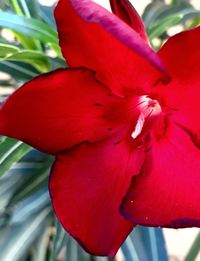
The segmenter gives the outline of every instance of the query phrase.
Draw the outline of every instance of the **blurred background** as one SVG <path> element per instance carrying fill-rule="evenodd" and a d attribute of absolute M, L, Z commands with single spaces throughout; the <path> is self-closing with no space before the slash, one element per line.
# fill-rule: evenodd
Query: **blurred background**
<path fill-rule="evenodd" d="M 41 153 L 21 142 L 1 136 L 0 147 L 0 261 L 19 261 L 23 260 L 42 261 L 66 260 L 71 261 L 87 261 L 91 260 L 104 261 L 112 259 L 91 256 L 87 254 L 65 233 L 52 212 L 47 186 L 48 181 L 49 169 L 53 161 L 52 157 Z M 52 7 L 54 0 L 0 0 L 0 102 L 4 101 L 13 91 L 25 82 L 42 73 L 66 66 L 59 47 Z M 179 261 L 183 260 L 188 261 L 200 261 L 200 238 L 199 229 L 192 228 L 180 230 L 137 227 L 128 238 L 120 250 L 115 259 L 119 261 L 162 261 L 169 260 Z M 181 0 L 156 0 L 152 1 L 144 0 L 136 1 L 132 3 L 143 18 L 152 47 L 156 50 L 171 36 L 181 31 L 192 28 L 200 23 L 200 0 L 187 1 Z M 109 10 L 108 0 L 95 0 Z"/>

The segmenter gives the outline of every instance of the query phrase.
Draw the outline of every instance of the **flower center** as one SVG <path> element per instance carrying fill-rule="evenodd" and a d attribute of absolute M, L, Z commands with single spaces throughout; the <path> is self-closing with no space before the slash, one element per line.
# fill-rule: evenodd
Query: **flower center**
<path fill-rule="evenodd" d="M 131 135 L 133 139 L 137 138 L 141 133 L 143 129 L 144 125 L 148 120 L 152 119 L 156 116 L 161 113 L 161 108 L 157 100 L 152 99 L 147 96 L 141 96 L 140 98 L 139 105 L 138 105 L 141 112 L 138 119 L 137 123 L 134 130 Z"/>

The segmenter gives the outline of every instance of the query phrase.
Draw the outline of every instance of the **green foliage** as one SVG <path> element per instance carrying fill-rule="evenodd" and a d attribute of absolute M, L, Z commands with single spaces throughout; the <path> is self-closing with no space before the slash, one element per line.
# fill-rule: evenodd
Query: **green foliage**
<path fill-rule="evenodd" d="M 187 255 L 185 259 L 185 261 L 193 261 L 197 260 L 196 258 L 200 251 L 200 232 L 199 232 L 196 237 Z"/>
<path fill-rule="evenodd" d="M 27 145 L 19 141 L 17 141 L 7 138 L 5 138 L 0 144 L 0 176 L 4 175 L 10 168 L 13 164 L 19 160 L 27 153 L 31 150 L 30 146 Z"/>
<path fill-rule="evenodd" d="M 142 17 L 146 26 L 147 31 L 152 45 L 156 50 L 162 45 L 165 40 L 169 38 L 168 29 L 179 24 L 182 28 L 182 30 L 191 28 L 195 25 L 194 21 L 200 17 L 200 11 L 195 9 L 189 1 L 179 0 L 181 1 L 174 1 L 170 4 L 166 4 L 165 1 L 159 0 L 154 0 L 147 6 L 144 12 Z M 160 40 L 159 46 L 155 46 L 153 40 L 156 38 Z"/>
<path fill-rule="evenodd" d="M 46 24 L 39 20 L 32 18 L 27 18 L 23 16 L 20 16 L 6 12 L 1 11 L 0 14 L 0 26 L 6 28 L 12 29 L 13 31 L 21 33 L 25 36 L 28 36 L 36 39 L 41 41 L 43 43 L 51 43 L 58 44 L 57 33 L 53 30 Z"/>
<path fill-rule="evenodd" d="M 16 53 L 8 55 L 1 60 L 15 61 L 24 62 L 32 64 L 38 71 L 45 72 L 50 70 L 50 65 L 48 59 L 48 57 L 43 53 L 38 51 L 28 50 L 20 50 Z"/>
<path fill-rule="evenodd" d="M 171 15 L 158 21 L 156 21 L 156 22 L 153 26 L 149 28 L 148 33 L 150 41 L 151 40 L 157 37 L 159 37 L 169 28 L 174 25 L 178 24 L 182 18 L 181 16 L 175 15 Z"/>

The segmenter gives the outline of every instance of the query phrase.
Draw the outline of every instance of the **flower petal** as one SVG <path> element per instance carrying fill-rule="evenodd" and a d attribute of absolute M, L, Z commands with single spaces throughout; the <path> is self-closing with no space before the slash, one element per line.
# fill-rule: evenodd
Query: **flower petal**
<path fill-rule="evenodd" d="M 132 183 L 121 207 L 121 211 L 128 220 L 139 224 L 151 226 L 162 226 L 178 228 L 181 227 L 185 227 L 200 226 L 200 207 L 199 209 L 200 195 L 199 190 L 200 184 L 200 180 L 199 176 L 200 172 L 200 150 L 195 147 L 187 133 L 181 128 L 171 121 L 169 122 L 164 136 L 160 139 L 154 140 L 151 148 L 146 154 L 146 159 L 142 171 L 137 177 L 133 178 Z"/>
<path fill-rule="evenodd" d="M 43 151 L 50 153 L 57 153 L 83 141 L 95 141 L 106 137 L 115 132 L 130 121 L 130 111 L 126 108 L 127 104 L 124 99 L 112 95 L 110 91 L 94 78 L 94 73 L 88 70 L 80 69 L 62 69 L 54 72 L 42 75 L 27 83 L 16 91 L 5 103 L 0 110 L 0 134 L 19 139 Z M 131 120 L 134 120 L 134 113 L 131 111 Z"/>
<path fill-rule="evenodd" d="M 69 65 L 74 67 L 79 66 L 90 68 L 96 72 L 96 77 L 106 84 L 113 92 L 123 97 L 127 89 L 135 90 L 139 88 L 144 89 L 149 89 L 155 81 L 164 75 L 160 71 L 165 72 L 160 60 L 156 53 L 149 47 L 137 33 L 124 23 L 117 17 L 95 3 L 88 0 L 76 1 L 78 0 L 60 0 L 55 9 L 55 16 L 59 35 L 60 43 L 63 54 Z"/>
<path fill-rule="evenodd" d="M 110 4 L 113 12 L 115 14 L 121 19 L 134 29 L 143 39 L 144 40 L 148 42 L 148 38 L 145 29 L 144 24 L 141 18 L 135 9 L 132 5 L 128 0 L 110 0 Z"/>
<path fill-rule="evenodd" d="M 200 123 L 199 119 L 200 109 L 199 103 L 200 99 L 200 49 L 198 44 L 200 40 L 200 27 L 179 34 L 169 39 L 159 52 L 159 55 L 162 59 L 172 78 L 172 81 L 166 86 L 160 86 L 154 89 L 156 98 L 160 103 L 163 110 L 167 113 L 171 114 L 172 119 L 190 133 L 191 137 L 196 145 L 200 147 Z"/>
<path fill-rule="evenodd" d="M 119 213 L 119 207 L 122 199 L 129 186 L 132 176 L 139 172 L 144 159 L 144 152 L 139 148 L 135 148 L 131 141 L 121 140 L 121 135 L 118 134 L 113 137 L 103 141 L 93 144 L 82 144 L 58 156 L 52 169 L 49 187 L 54 209 L 57 216 L 66 230 L 89 252 L 95 255 L 107 255 L 114 256 L 118 249 L 132 229 L 134 225 L 124 219 Z"/>
<path fill-rule="evenodd" d="M 200 55 L 200 51 L 198 47 L 198 42 L 200 38 L 200 25 L 198 27 L 182 32 L 171 37 L 168 40 L 164 45 L 159 51 L 158 54 L 162 60 L 168 71 L 172 77 L 175 77 L 181 80 L 183 76 L 185 81 L 191 75 L 198 74 L 199 65 L 197 63 L 199 59 Z"/>

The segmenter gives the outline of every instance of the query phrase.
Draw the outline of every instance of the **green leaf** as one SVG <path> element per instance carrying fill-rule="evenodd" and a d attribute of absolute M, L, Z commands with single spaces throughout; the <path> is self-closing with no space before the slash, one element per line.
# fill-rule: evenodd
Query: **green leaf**
<path fill-rule="evenodd" d="M 199 12 L 196 10 L 195 10 L 193 6 L 189 3 L 182 2 L 181 4 L 170 5 L 166 5 L 166 8 L 157 16 L 157 20 L 163 19 L 170 16 L 175 15 L 180 15 L 184 16 L 191 13 L 195 12 Z"/>
<path fill-rule="evenodd" d="M 5 12 L 0 11 L 0 26 L 3 27 L 8 28 L 16 32 L 18 32 L 30 37 L 34 38 L 32 39 L 37 39 L 44 43 L 54 43 L 58 44 L 58 40 L 56 31 L 54 31 L 51 27 L 39 20 L 33 18 L 29 18 Z"/>
<path fill-rule="evenodd" d="M 29 50 L 20 50 L 19 48 L 12 45 L 4 44 L 0 43 L 0 60 L 8 60 L 22 62 L 30 63 L 32 65 L 36 67 L 36 69 L 42 72 L 47 72 L 50 70 L 50 66 L 48 58 L 45 54 L 39 51 Z"/>
<path fill-rule="evenodd" d="M 0 58 L 2 58 L 8 55 L 10 55 L 18 52 L 19 50 L 19 48 L 18 48 L 13 45 L 11 45 L 0 43 Z"/>
<path fill-rule="evenodd" d="M 32 174 L 30 178 L 27 181 L 27 179 L 20 185 L 12 196 L 7 206 L 8 207 L 10 207 L 29 196 L 36 191 L 48 183 L 49 173 L 49 169 L 51 165 L 52 161 L 51 158 L 47 157 L 46 161 L 41 163 L 40 167 L 38 167 L 32 170 Z"/>
<path fill-rule="evenodd" d="M 85 261 L 94 260 L 89 258 L 91 257 L 81 248 L 80 247 L 77 243 L 73 238 L 69 238 L 69 240 L 67 242 L 66 260 L 81 261 L 79 260 L 84 261 Z"/>
<path fill-rule="evenodd" d="M 20 2 L 21 10 L 22 10 L 24 15 L 29 18 L 31 17 L 30 13 L 29 8 L 25 0 L 18 0 Z M 12 1 L 16 1 L 17 0 L 12 0 Z"/>
<path fill-rule="evenodd" d="M 1 0 L 0 3 L 0 9 L 4 10 L 5 9 L 7 4 L 8 4 L 7 1 L 8 0 Z"/>
<path fill-rule="evenodd" d="M 34 261 L 43 261 L 47 260 L 46 258 L 49 245 L 50 237 L 49 232 L 49 228 L 47 225 L 46 228 L 44 231 L 44 233 L 41 233 L 40 237 L 37 239 L 33 247 L 32 246 L 32 251 L 31 260 Z M 55 258 L 54 260 L 56 260 Z"/>
<path fill-rule="evenodd" d="M 150 28 L 149 27 L 148 33 L 149 39 L 152 40 L 154 38 L 161 36 L 166 30 L 172 26 L 173 26 L 179 23 L 182 18 L 182 16 L 180 15 L 175 15 L 168 17 L 156 22 L 156 24 Z"/>
<path fill-rule="evenodd" d="M 188 27 L 188 29 L 190 29 L 194 27 L 199 25 L 200 23 L 200 16 L 198 16 L 194 18 L 192 22 Z"/>
<path fill-rule="evenodd" d="M 16 38 L 17 40 L 24 48 L 34 50 L 41 50 L 40 42 L 37 40 L 34 41 L 32 37 L 26 36 L 21 33 L 20 33 L 13 31 L 12 32 Z"/>
<path fill-rule="evenodd" d="M 0 144 L 0 161 L 2 157 L 4 157 L 5 154 L 11 149 L 12 149 L 13 145 L 14 147 L 18 141 L 14 139 L 6 137 L 2 137 Z"/>
<path fill-rule="evenodd" d="M 2 218 L 2 213 L 6 212 L 5 211 L 5 209 L 10 199 L 14 192 L 21 183 L 22 179 L 20 174 L 18 175 L 12 175 L 11 171 L 7 173 L 9 174 L 2 177 L 1 176 L 0 189 L 0 230 L 2 226 L 5 226 L 5 222 L 7 222 L 7 219 Z M 23 178 L 26 179 L 26 177 Z"/>
<path fill-rule="evenodd" d="M 130 237 L 128 237 L 122 247 L 122 250 L 126 258 L 126 261 L 140 261 L 140 256 L 135 247 L 133 242 L 132 241 Z M 143 252 L 140 253 L 143 255 Z"/>
<path fill-rule="evenodd" d="M 142 18 L 145 24 L 147 29 L 155 22 L 157 18 L 167 7 L 165 3 L 160 1 L 154 1 L 148 5 L 147 6 L 144 11 Z"/>
<path fill-rule="evenodd" d="M 26 5 L 28 6 L 30 14 L 32 18 L 41 19 L 42 19 L 41 15 L 40 14 L 39 5 L 39 1 L 37 0 L 24 0 L 26 1 Z"/>
<path fill-rule="evenodd" d="M 9 140 L 8 141 L 9 144 L 2 143 L 4 144 L 2 145 L 1 143 L 0 148 L 1 153 L 0 158 L 0 176 L 4 175 L 7 170 L 9 170 L 10 167 L 19 160 L 28 152 L 32 149 L 31 147 L 19 141 L 17 141 L 11 146 L 8 145 L 13 142 Z M 4 154 L 3 152 L 4 150 Z"/>
<path fill-rule="evenodd" d="M 165 246 L 163 234 L 161 229 L 157 228 L 150 228 L 139 226 L 137 226 L 134 230 L 129 236 L 125 242 L 122 246 L 122 251 L 124 255 L 126 261 L 160 261 L 158 260 L 166 261 L 168 260 L 166 251 Z"/>
<path fill-rule="evenodd" d="M 66 68 L 67 66 L 66 62 L 64 61 L 65 60 L 57 57 L 55 58 L 49 58 L 49 59 L 51 66 L 52 70 L 54 70 L 62 68 Z"/>
<path fill-rule="evenodd" d="M 24 47 L 28 49 L 41 50 L 41 45 L 39 41 L 34 39 L 30 37 L 25 36 L 22 34 L 15 32 L 13 32 L 15 36 L 18 40 Z M 10 3 L 12 8 L 14 12 L 15 13 L 20 16 L 26 16 L 27 18 L 31 18 L 31 17 L 28 6 L 24 0 L 10 0 Z M 31 1 L 34 2 L 36 1 Z"/>
<path fill-rule="evenodd" d="M 68 237 L 67 233 L 64 230 L 59 222 L 55 216 L 54 221 L 55 219 L 55 230 L 56 230 L 55 234 L 53 238 L 52 246 L 51 250 L 50 257 L 49 261 L 55 261 L 62 247 L 66 244 Z"/>
<path fill-rule="evenodd" d="M 50 205 L 50 199 L 48 191 L 47 186 L 43 186 L 42 188 L 33 193 L 28 197 L 18 203 L 12 208 L 6 208 L 8 212 L 10 212 L 12 214 L 9 220 L 9 225 L 17 224 L 19 225 L 21 224 L 22 225 L 23 223 L 34 215 L 40 212 L 45 207 Z"/>
<path fill-rule="evenodd" d="M 0 61 L 0 71 L 10 74 L 15 80 L 26 81 L 31 79 L 39 74 L 39 72 L 32 66 L 25 63 L 20 62 L 8 61 Z"/>
<path fill-rule="evenodd" d="M 185 259 L 185 261 L 195 261 L 198 254 L 199 254 L 200 250 L 200 232 L 199 232 L 196 237 L 187 255 Z"/>
<path fill-rule="evenodd" d="M 19 50 L 12 54 L 9 54 L 1 58 L 0 60 L 9 60 L 13 61 L 24 62 L 32 64 L 35 68 L 41 72 L 48 72 L 50 69 L 50 65 L 48 59 L 48 58 L 45 54 L 38 51 L 30 50 Z"/>
<path fill-rule="evenodd" d="M 18 2 L 18 0 L 11 0 L 9 1 L 11 5 L 14 12 L 18 15 L 23 15 L 23 13 L 21 9 L 21 7 Z"/>
<path fill-rule="evenodd" d="M 44 230 L 49 223 L 49 218 L 51 213 L 51 209 L 50 207 L 46 207 L 36 215 L 30 216 L 32 217 L 27 220 L 21 225 L 16 225 L 8 226 L 10 227 L 4 229 L 4 233 L 1 233 L 0 238 L 0 250 L 1 248 L 0 256 L 0 260 L 6 261 L 17 260 L 24 260 L 21 258 L 24 258 L 29 250 L 29 249 L 37 238 Z"/>
<path fill-rule="evenodd" d="M 53 11 L 52 7 L 47 6 L 39 5 L 40 12 L 41 14 L 41 18 L 48 24 L 52 27 L 56 29 L 56 25 L 53 13 Z M 31 1 L 33 0 L 28 0 Z"/>
<path fill-rule="evenodd" d="M 197 16 L 199 13 L 199 11 L 194 9 L 194 8 L 189 2 L 185 1 L 181 1 L 177 3 L 168 5 L 166 3 L 162 2 L 159 0 L 155 1 L 154 1 L 147 6 L 145 10 L 143 15 L 143 19 L 147 28 L 148 29 L 158 23 L 162 20 L 172 16 L 182 16 L 184 19 L 190 16 L 190 18 Z"/>

